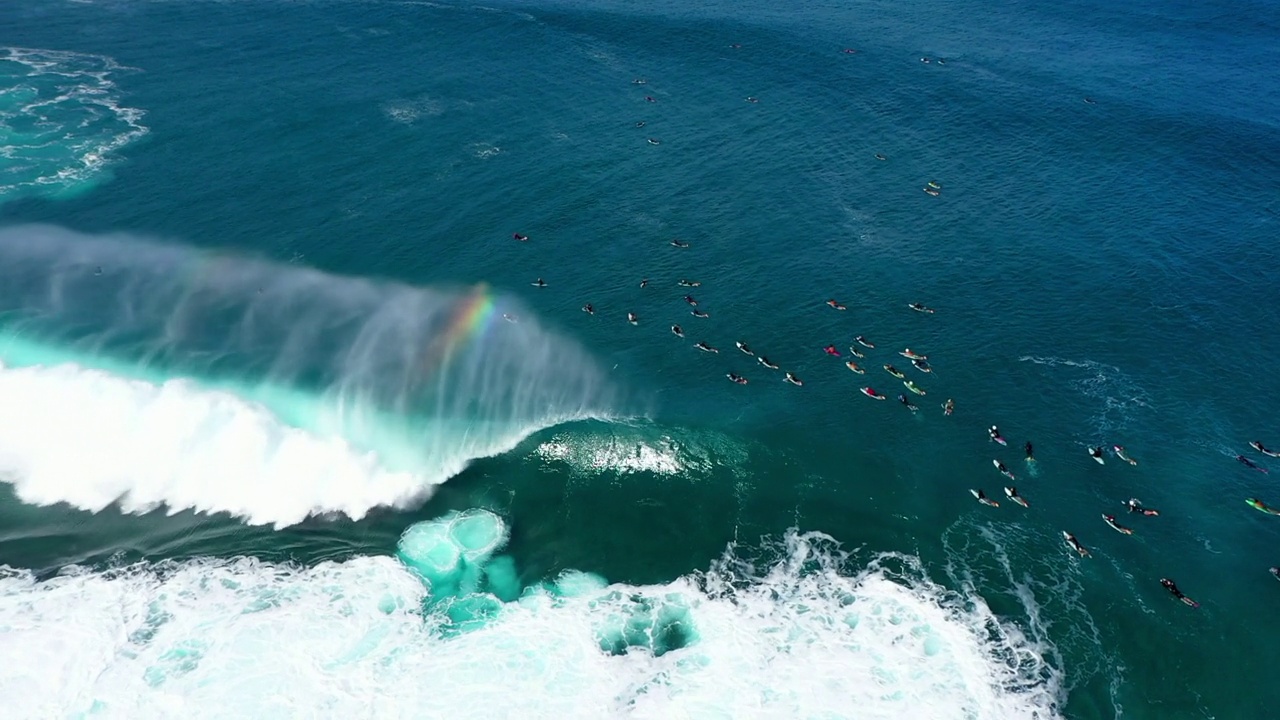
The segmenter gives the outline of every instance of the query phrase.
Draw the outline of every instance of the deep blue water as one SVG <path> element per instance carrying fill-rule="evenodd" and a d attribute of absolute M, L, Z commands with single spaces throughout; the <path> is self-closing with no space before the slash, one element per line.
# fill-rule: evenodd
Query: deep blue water
<path fill-rule="evenodd" d="M 27 643 L 54 622 L 17 611 L 59 567 L 81 563 L 96 572 L 132 562 L 131 582 L 81 590 L 94 606 L 178 592 L 152 564 L 173 559 L 174 583 L 228 557 L 299 563 L 296 594 L 394 552 L 404 528 L 458 509 L 488 508 L 510 528 L 505 551 L 526 588 L 571 569 L 648 587 L 712 569 L 726 550 L 759 573 L 796 549 L 786 532 L 824 533 L 852 552 L 819 597 L 881 602 L 878 586 L 851 584 L 884 552 L 909 568 L 893 577 L 925 604 L 942 602 L 992 668 L 1009 662 L 1015 678 L 994 683 L 908 655 L 868 670 L 857 663 L 894 652 L 830 636 L 834 655 L 787 656 L 734 677 L 764 689 L 759 707 L 694 703 L 711 675 L 676 675 L 632 700 L 579 715 L 727 716 L 1018 717 L 1185 717 L 1262 717 L 1279 696 L 1268 681 L 1277 523 L 1243 504 L 1250 495 L 1280 504 L 1272 477 L 1235 463 L 1238 452 L 1280 474 L 1280 463 L 1248 449 L 1249 439 L 1278 447 L 1276 236 L 1280 205 L 1280 10 L 1268 3 L 832 4 L 533 2 L 490 7 L 420 3 L 0 3 L 0 41 L 17 49 L 4 64 L 0 303 L 0 460 L 14 490 L 0 505 L 0 563 L 30 573 L 0 595 Z M 156 645 L 136 663 L 110 659 L 36 715 L 158 711 L 153 690 L 196 703 L 207 689 L 254 671 L 253 653 L 205 649 L 180 673 L 166 669 L 177 651 Z M 328 668 L 334 675 L 291 676 L 292 710 L 253 702 L 206 715 L 335 713 L 344 705 L 306 702 L 309 689 L 335 682 L 388 697 L 385 714 L 471 713 Z M 722 666 L 711 606 L 689 612 L 704 637 L 663 655 L 652 642 L 601 672 L 615 678 L 707 651 L 709 674 Z M 487 636 L 510 620 L 422 654 L 458 657 L 430 670 L 474 682 Z M 186 620 L 238 639 L 235 604 L 197 593 Z M 419 480 L 379 475 L 395 453 L 421 463 L 423 497 L 396 494 Z M 887 362 L 927 389 L 916 414 L 901 408 Z M 815 666 L 839 668 L 847 686 L 825 695 L 801 685 Z M 993 457 L 1014 470 L 1029 510 L 1003 500 Z M 1091 462 L 1086 446 L 1123 444 L 1140 464 Z M 281 606 L 282 625 L 320 616 L 340 636 L 345 615 Z M 857 334 L 874 341 L 857 376 L 842 365 Z M 1158 586 L 1169 576 L 1202 607 L 1183 607 Z M 739 339 L 783 367 L 773 372 L 733 349 Z M 547 697 L 613 693 L 585 679 Z M 1062 545 L 1060 531 L 1073 531 L 1093 555 L 1079 560 Z M 935 372 L 920 374 L 896 350 L 927 352 Z M 1126 516 L 1120 502 L 1136 495 L 1162 515 Z M 811 603 L 773 589 L 778 614 Z M 149 389 L 182 378 L 195 384 L 157 399 Z M 515 666 L 494 684 L 519 687 L 532 676 Z M 1128 538 L 1105 528 L 1104 511 L 1136 531 Z M 590 635 L 588 614 L 555 625 Z M 1002 501 L 996 510 L 972 502 L 975 487 Z M 319 515 L 296 524 L 290 498 Z M 865 384 L 891 397 L 879 404 L 856 393 Z M 984 646 L 984 632 L 1028 638 Z M 799 544 L 830 561 L 825 539 Z M 1021 460 L 1023 441 L 1035 441 L 1035 467 Z M 783 567 L 804 579 L 824 563 Z M 251 586 L 257 570 L 225 570 Z M 691 317 L 688 292 L 711 317 Z M 1010 447 L 987 441 L 994 422 Z M 905 700 L 893 687 L 929 688 Z"/>

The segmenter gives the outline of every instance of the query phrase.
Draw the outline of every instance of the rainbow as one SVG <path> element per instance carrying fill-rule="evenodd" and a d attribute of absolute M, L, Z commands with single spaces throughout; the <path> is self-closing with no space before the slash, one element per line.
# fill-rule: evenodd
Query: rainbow
<path fill-rule="evenodd" d="M 493 324 L 496 313 L 496 305 L 487 283 L 478 283 L 469 294 L 460 301 L 452 314 L 448 326 L 443 334 L 432 340 L 424 355 L 423 366 L 427 374 L 431 374 L 449 363 L 458 350 L 469 342 L 477 342 L 485 336 Z"/>

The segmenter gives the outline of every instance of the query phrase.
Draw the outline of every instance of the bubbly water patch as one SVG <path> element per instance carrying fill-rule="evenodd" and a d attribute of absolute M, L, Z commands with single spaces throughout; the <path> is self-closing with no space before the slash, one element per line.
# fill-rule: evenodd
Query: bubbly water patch
<path fill-rule="evenodd" d="M 171 380 L 158 385 L 72 365 L 18 368 L 0 366 L 0 478 L 13 484 L 19 499 L 32 504 L 66 503 L 95 512 L 117 501 L 125 512 L 144 512 L 163 505 L 173 512 L 186 509 L 230 513 L 256 524 L 291 525 L 312 514 L 339 512 L 358 519 L 375 506 L 399 505 L 422 498 L 433 480 L 409 472 L 389 472 L 380 467 L 374 454 L 356 449 L 338 437 L 321 437 L 283 424 L 263 407 L 227 393 L 201 389 L 189 381 Z"/>
<path fill-rule="evenodd" d="M 911 559 L 887 557 L 851 574 L 825 536 L 791 534 L 777 562 L 758 571 L 731 551 L 710 570 L 662 586 L 584 585 L 576 594 L 531 590 L 519 602 L 503 604 L 479 594 L 467 609 L 480 619 L 465 632 L 456 632 L 460 610 L 423 604 L 428 592 L 413 572 L 389 557 L 368 557 L 304 568 L 242 560 L 138 565 L 111 572 L 74 571 L 42 582 L 21 571 L 0 576 L 0 688 L 12 717 L 62 717 L 83 713 L 109 717 L 364 717 L 763 718 L 767 717 L 987 719 L 1058 717 L 1058 672 L 1035 676 L 1006 658 L 1012 653 L 1034 654 L 1041 648 L 1013 633 L 991 632 L 1002 625 L 979 600 L 958 598 L 914 575 Z"/>
<path fill-rule="evenodd" d="M 85 186 L 114 159 L 116 151 L 149 132 L 141 122 L 144 111 L 122 105 L 113 77 L 129 69 L 104 56 L 47 50 L 8 47 L 0 48 L 0 200 L 26 191 L 65 192 Z"/>
<path fill-rule="evenodd" d="M 430 593 L 436 599 L 474 594 L 479 589 L 486 564 L 497 550 L 504 546 L 508 536 L 505 524 L 499 517 L 485 510 L 471 510 L 450 514 L 440 519 L 415 524 L 406 530 L 398 544 L 398 557 L 427 582 Z M 506 572 L 506 568 L 501 568 L 499 574 Z"/>
<path fill-rule="evenodd" d="M 1088 420 L 1096 438 L 1106 439 L 1111 434 L 1125 429 L 1131 421 L 1136 410 L 1150 407 L 1150 398 L 1144 389 L 1135 382 L 1118 367 L 1090 360 L 1076 361 L 1052 357 L 1022 356 L 1019 360 L 1053 368 L 1064 368 L 1073 378 L 1069 385 L 1082 395 L 1099 402 L 1099 408 Z"/>
<path fill-rule="evenodd" d="M 606 470 L 623 474 L 642 472 L 664 475 L 677 475 L 692 472 L 709 472 L 716 468 L 727 468 L 736 472 L 747 466 L 748 450 L 742 442 L 717 432 L 681 430 L 675 432 L 645 424 L 627 424 L 617 423 L 604 428 L 562 430 L 537 446 L 532 453 L 546 462 L 562 462 L 577 474 L 594 475 Z"/>

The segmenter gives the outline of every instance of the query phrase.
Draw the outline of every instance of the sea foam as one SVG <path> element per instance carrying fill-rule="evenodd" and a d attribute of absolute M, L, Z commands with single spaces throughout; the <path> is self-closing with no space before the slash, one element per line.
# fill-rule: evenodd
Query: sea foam
<path fill-rule="evenodd" d="M 757 572 L 732 549 L 708 570 L 662 585 L 630 586 L 575 572 L 524 589 L 520 599 L 505 603 L 488 590 L 451 588 L 440 599 L 416 571 L 390 557 L 363 557 L 304 568 L 241 559 L 134 565 L 106 572 L 74 570 L 44 581 L 14 570 L 0 579 L 0 683 L 10 717 L 348 717 L 813 718 L 1047 719 L 1059 717 L 1059 672 L 1042 660 L 1044 648 L 992 615 L 980 599 L 956 597 L 924 579 L 912 559 L 886 555 L 851 573 L 834 543 L 823 535 L 792 533 L 779 545 L 780 559 Z M 501 520 L 483 510 L 437 520 L 406 535 L 400 553 L 455 556 L 435 545 L 497 540 L 477 551 L 491 554 L 506 536 Z M 503 557 L 471 560 L 490 567 Z"/>

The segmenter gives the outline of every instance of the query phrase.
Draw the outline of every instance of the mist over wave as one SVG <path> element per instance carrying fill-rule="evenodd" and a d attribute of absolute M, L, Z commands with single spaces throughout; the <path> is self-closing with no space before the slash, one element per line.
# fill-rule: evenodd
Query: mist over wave
<path fill-rule="evenodd" d="M 313 513 L 339 511 L 357 518 L 373 506 L 418 500 L 473 459 L 507 451 L 533 432 L 562 422 L 613 416 L 619 404 L 616 390 L 584 349 L 540 325 L 528 310 L 483 286 L 460 289 L 425 288 L 330 275 L 312 270 L 140 240 L 123 234 L 97 238 L 46 225 L 0 229 L 0 430 L 0 470 L 29 502 L 65 502 L 95 510 L 119 497 L 128 510 L 157 506 L 231 512 L 255 522 L 287 524 Z M 68 458 L 68 446 L 86 451 Z"/>

